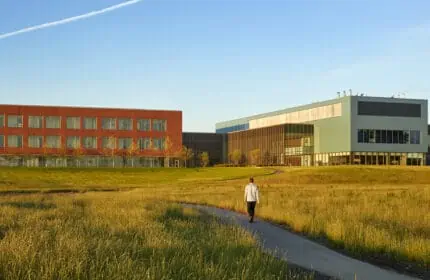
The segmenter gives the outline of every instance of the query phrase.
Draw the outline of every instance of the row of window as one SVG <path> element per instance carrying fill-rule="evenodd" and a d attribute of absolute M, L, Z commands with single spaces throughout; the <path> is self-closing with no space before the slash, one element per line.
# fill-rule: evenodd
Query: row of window
<path fill-rule="evenodd" d="M 28 116 L 28 128 L 43 128 L 43 120 L 45 120 L 45 128 L 60 129 L 61 127 L 61 116 L 48 116 L 44 117 L 40 116 Z M 101 121 L 102 122 L 101 127 L 106 130 L 133 130 L 133 120 L 130 118 L 102 118 Z M 137 119 L 137 130 L 142 131 L 151 131 L 151 127 L 153 131 L 166 131 L 167 127 L 167 120 L 152 119 L 152 125 L 150 119 Z M 23 128 L 23 117 L 20 115 L 7 115 L 7 126 L 10 128 Z M 81 129 L 81 117 L 66 117 L 66 129 Z M 93 117 L 84 117 L 83 122 L 83 128 L 87 130 L 97 130 L 97 118 Z M 5 127 L 5 116 L 0 114 L 0 128 Z"/>
<path fill-rule="evenodd" d="M 61 148 L 61 136 L 28 136 L 28 148 Z M 88 149 L 97 149 L 97 137 L 88 136 L 90 137 L 68 136 L 66 139 L 66 147 L 69 149 L 83 148 Z M 102 137 L 102 149 L 128 149 L 132 147 L 133 143 L 133 138 L 129 137 L 124 138 L 108 137 Z M 144 138 L 139 138 L 136 144 L 136 148 L 142 150 L 154 149 L 155 150 L 164 150 L 165 138 L 152 138 L 146 137 Z M 23 136 L 15 135 L 9 135 L 7 138 L 7 146 L 10 148 L 23 148 Z M 0 134 L 0 147 L 5 147 L 5 137 Z"/>
<path fill-rule="evenodd" d="M 420 144 L 420 130 L 394 130 L 362 129 L 358 129 L 358 143 L 370 143 L 393 144 Z"/>

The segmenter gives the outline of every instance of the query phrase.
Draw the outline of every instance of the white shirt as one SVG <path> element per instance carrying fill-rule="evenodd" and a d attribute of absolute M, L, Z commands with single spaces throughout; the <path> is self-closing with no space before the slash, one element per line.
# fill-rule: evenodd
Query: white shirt
<path fill-rule="evenodd" d="M 245 188 L 245 192 L 244 197 L 245 201 L 250 202 L 260 201 L 259 200 L 259 192 L 256 184 L 253 183 L 249 183 Z"/>

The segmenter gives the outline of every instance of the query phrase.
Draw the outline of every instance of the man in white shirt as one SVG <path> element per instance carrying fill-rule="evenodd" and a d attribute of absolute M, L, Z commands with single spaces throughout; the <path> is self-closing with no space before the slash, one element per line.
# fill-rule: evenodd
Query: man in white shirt
<path fill-rule="evenodd" d="M 254 219 L 256 202 L 257 203 L 259 203 L 259 193 L 258 188 L 256 184 L 254 184 L 254 179 L 251 177 L 249 180 L 249 184 L 246 185 L 245 190 L 244 198 L 246 203 L 247 203 L 247 210 L 249 217 L 249 222 L 252 223 Z"/>

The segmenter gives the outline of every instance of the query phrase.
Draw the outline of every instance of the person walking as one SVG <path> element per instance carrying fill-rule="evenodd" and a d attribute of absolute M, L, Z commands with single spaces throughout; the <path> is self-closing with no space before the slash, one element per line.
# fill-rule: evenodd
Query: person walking
<path fill-rule="evenodd" d="M 259 204 L 259 191 L 257 186 L 254 182 L 254 179 L 251 177 L 248 184 L 246 185 L 245 190 L 244 198 L 246 203 L 247 203 L 247 210 L 249 217 L 249 222 L 253 224 L 255 212 L 255 207 L 258 202 Z"/>

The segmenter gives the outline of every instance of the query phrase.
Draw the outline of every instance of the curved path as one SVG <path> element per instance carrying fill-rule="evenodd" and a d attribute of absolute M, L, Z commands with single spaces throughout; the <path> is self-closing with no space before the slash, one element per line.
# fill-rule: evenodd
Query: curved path
<path fill-rule="evenodd" d="M 279 227 L 257 219 L 255 223 L 249 224 L 246 216 L 235 212 L 213 207 L 187 204 L 182 204 L 186 207 L 195 208 L 216 216 L 227 222 L 232 222 L 246 228 L 256 234 L 261 240 L 263 248 L 268 250 L 273 254 L 287 261 L 292 264 L 338 279 L 355 280 L 407 280 L 418 279 L 392 271 L 383 269 L 373 265 L 348 257 Z"/>

